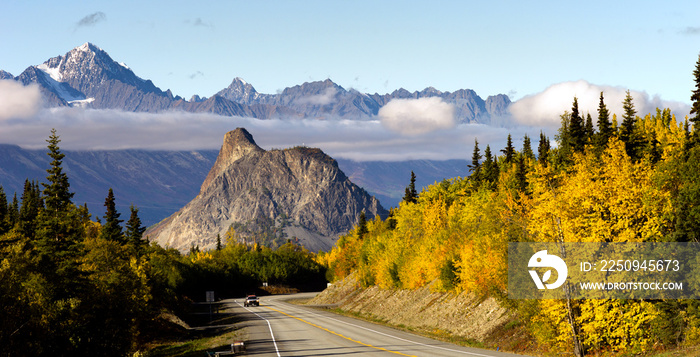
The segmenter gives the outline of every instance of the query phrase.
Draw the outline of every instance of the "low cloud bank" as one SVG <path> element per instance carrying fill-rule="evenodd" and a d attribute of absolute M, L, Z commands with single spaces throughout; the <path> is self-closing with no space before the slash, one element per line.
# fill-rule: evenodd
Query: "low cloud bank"
<path fill-rule="evenodd" d="M 61 148 L 65 150 L 107 150 L 130 149 L 169 150 L 190 150 L 219 149 L 225 133 L 238 127 L 245 127 L 252 134 L 259 145 L 265 149 L 291 147 L 302 145 L 320 148 L 333 157 L 365 161 L 371 160 L 396 161 L 415 159 L 467 159 L 471 154 L 474 141 L 477 137 L 483 150 L 488 143 L 495 149 L 501 147 L 510 132 L 516 140 L 531 128 L 509 128 L 493 127 L 481 124 L 461 124 L 449 130 L 406 136 L 388 129 L 378 120 L 340 120 L 324 121 L 311 119 L 297 120 L 262 120 L 251 118 L 227 117 L 210 114 L 174 112 L 156 114 L 74 108 L 53 108 L 42 110 L 32 117 L 21 120 L 0 121 L 0 143 L 38 149 L 45 147 L 51 128 L 56 128 L 61 138 Z"/>
<path fill-rule="evenodd" d="M 337 90 L 333 87 L 328 87 L 321 93 L 301 98 L 296 101 L 300 104 L 320 105 L 321 106 L 330 104 L 335 101 L 335 95 L 337 94 Z"/>
<path fill-rule="evenodd" d="M 25 86 L 20 83 L 13 80 L 0 80 L 0 122 L 11 120 L 25 119 L 35 115 L 41 106 L 42 102 L 41 94 L 38 85 Z"/>
<path fill-rule="evenodd" d="M 623 114 L 622 103 L 626 95 L 627 88 L 592 84 L 586 81 L 581 81 L 557 83 L 539 93 L 527 96 L 513 103 L 509 108 L 513 122 L 520 125 L 550 127 L 558 127 L 560 123 L 560 115 L 566 111 L 570 112 L 574 96 L 578 97 L 579 111 L 584 115 L 590 113 L 593 119 L 597 119 L 597 111 L 599 104 L 600 93 L 604 91 L 604 101 L 611 114 L 617 114 L 618 118 Z M 689 113 L 690 106 L 684 103 L 662 100 L 658 95 L 652 96 L 645 92 L 630 90 L 634 105 L 638 115 L 642 117 L 649 113 L 655 113 L 656 108 L 670 108 L 680 121 Z"/>
<path fill-rule="evenodd" d="M 393 99 L 379 110 L 378 115 L 380 121 L 384 127 L 394 132 L 405 135 L 419 135 L 432 132 L 438 130 L 452 129 L 456 126 L 454 105 L 444 102 L 441 98 L 435 97 L 411 99 Z"/>

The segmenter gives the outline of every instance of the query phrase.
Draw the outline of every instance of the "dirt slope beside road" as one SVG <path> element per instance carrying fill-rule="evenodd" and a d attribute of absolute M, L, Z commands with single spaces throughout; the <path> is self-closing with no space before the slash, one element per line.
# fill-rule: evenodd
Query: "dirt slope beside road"
<path fill-rule="evenodd" d="M 306 304 L 313 305 L 324 305 L 339 308 L 344 311 L 383 321 L 391 325 L 404 327 L 421 332 L 456 336 L 462 339 L 471 340 L 493 347 L 501 346 L 511 350 L 521 350 L 527 342 L 521 328 L 513 327 L 515 319 L 512 312 L 504 308 L 493 298 L 479 299 L 470 294 L 464 293 L 459 294 L 431 292 L 430 285 L 416 290 L 384 290 L 375 286 L 364 289 L 358 287 L 357 281 L 352 274 L 351 276 L 330 286 Z"/>

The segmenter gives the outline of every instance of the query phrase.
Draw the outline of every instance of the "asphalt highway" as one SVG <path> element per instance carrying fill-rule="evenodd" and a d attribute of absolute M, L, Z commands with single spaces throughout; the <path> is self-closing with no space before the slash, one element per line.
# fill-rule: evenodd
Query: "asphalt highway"
<path fill-rule="evenodd" d="M 387 327 L 321 310 L 285 302 L 291 296 L 270 296 L 260 298 L 260 307 L 243 307 L 243 299 L 224 300 L 227 310 L 240 316 L 247 333 L 246 355 L 278 357 L 295 356 L 423 356 L 429 357 L 458 356 L 465 357 L 518 356 L 513 354 L 460 346 L 432 339 Z M 297 294 L 293 297 L 309 297 L 314 295 Z"/>

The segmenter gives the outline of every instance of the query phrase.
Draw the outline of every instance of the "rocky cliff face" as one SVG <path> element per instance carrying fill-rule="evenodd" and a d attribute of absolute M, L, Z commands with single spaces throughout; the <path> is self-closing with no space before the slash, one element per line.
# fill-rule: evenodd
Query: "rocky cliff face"
<path fill-rule="evenodd" d="M 309 249 L 316 251 L 330 249 L 338 235 L 349 230 L 357 223 L 360 212 L 365 211 L 368 219 L 386 213 L 377 200 L 361 188 L 352 183 L 338 167 L 337 162 L 319 149 L 303 147 L 267 151 L 260 148 L 246 130 L 240 128 L 226 134 L 219 156 L 201 187 L 199 195 L 175 214 L 148 230 L 145 234 L 163 246 L 171 247 L 184 251 L 194 246 L 209 250 L 215 246 L 217 234 L 224 238 L 231 227 L 235 228 L 237 240 L 254 240 L 271 245 L 283 243 L 290 239 L 296 240 Z"/>

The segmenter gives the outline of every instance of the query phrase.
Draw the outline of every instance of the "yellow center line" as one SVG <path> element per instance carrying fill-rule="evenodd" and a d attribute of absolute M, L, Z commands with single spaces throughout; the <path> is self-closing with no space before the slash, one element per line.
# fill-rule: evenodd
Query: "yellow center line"
<path fill-rule="evenodd" d="M 302 322 L 330 333 L 358 344 L 379 350 L 404 356 L 415 357 L 418 356 L 406 354 L 396 351 L 389 350 L 385 348 L 375 346 L 356 340 L 333 331 L 328 329 L 305 320 L 281 311 L 268 306 L 264 306 L 269 309 L 287 316 Z"/>

